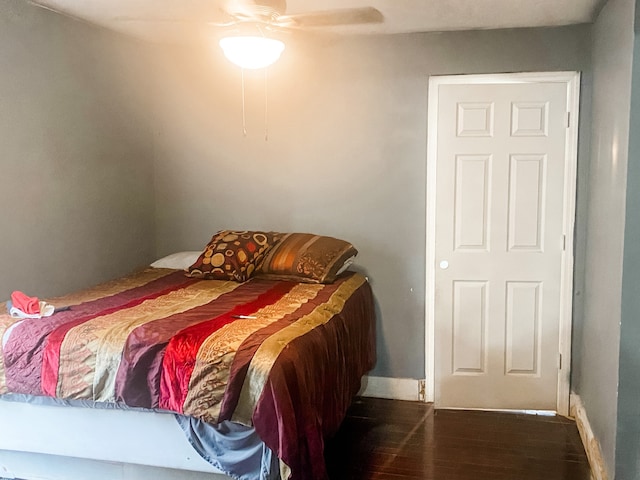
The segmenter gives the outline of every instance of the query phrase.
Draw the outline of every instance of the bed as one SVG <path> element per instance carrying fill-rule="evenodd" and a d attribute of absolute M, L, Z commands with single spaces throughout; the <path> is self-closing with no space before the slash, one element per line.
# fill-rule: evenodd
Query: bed
<path fill-rule="evenodd" d="M 336 432 L 365 374 L 375 363 L 374 303 L 371 289 L 364 275 L 346 270 L 357 252 L 350 243 L 317 235 L 227 230 L 216 233 L 190 266 L 161 261 L 125 277 L 48 301 L 56 307 L 70 307 L 40 319 L 19 319 L 0 314 L 0 477 L 20 474 L 24 464 L 37 465 L 29 455 L 45 455 L 42 465 L 67 464 L 70 459 L 78 460 L 72 469 L 91 468 L 91 478 L 98 478 L 96 462 L 106 468 L 105 478 L 177 478 L 208 478 L 273 479 L 325 479 L 324 440 Z M 118 464 L 117 474 L 108 470 Z"/>

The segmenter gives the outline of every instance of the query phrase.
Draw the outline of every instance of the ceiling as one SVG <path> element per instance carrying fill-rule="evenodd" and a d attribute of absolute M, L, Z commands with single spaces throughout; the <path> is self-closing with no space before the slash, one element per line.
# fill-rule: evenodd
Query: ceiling
<path fill-rule="evenodd" d="M 384 21 L 378 24 L 324 28 L 320 30 L 341 34 L 382 34 L 458 30 L 553 26 L 592 22 L 604 0 L 326 0 L 321 2 L 309 0 L 287 0 L 287 14 L 292 14 L 331 9 L 372 6 L 378 9 L 384 16 Z M 26 0 L 34 4 L 98 25 L 158 43 L 181 43 L 192 40 L 201 34 L 221 29 L 206 23 L 219 21 L 222 8 L 227 0 Z"/>

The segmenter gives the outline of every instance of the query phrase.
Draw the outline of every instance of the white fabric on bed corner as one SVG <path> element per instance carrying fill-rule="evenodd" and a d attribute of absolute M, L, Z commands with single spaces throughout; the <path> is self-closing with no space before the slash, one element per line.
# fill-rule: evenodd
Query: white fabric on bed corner
<path fill-rule="evenodd" d="M 180 251 L 161 258 L 152 263 L 150 266 L 154 268 L 163 268 L 180 269 L 185 270 L 194 263 L 195 263 L 202 252 L 200 251 Z"/>

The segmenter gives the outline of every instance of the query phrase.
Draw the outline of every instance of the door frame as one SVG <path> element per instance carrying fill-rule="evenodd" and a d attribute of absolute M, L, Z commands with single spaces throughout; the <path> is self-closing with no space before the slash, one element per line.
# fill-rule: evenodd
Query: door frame
<path fill-rule="evenodd" d="M 507 73 L 493 74 L 430 76 L 428 88 L 428 107 L 426 204 L 426 251 L 425 346 L 425 402 L 435 402 L 435 308 L 433 299 L 435 299 L 435 227 L 437 178 L 436 178 L 438 95 L 440 85 L 467 84 L 471 85 L 503 83 L 508 84 L 535 83 L 565 83 L 567 90 L 567 133 L 565 147 L 565 177 L 563 211 L 563 233 L 565 237 L 565 246 L 562 257 L 560 297 L 559 340 L 559 369 L 557 391 L 557 414 L 569 415 L 571 348 L 573 283 L 575 210 L 576 206 L 579 101 L 580 87 L 580 72 L 572 71 L 555 72 Z"/>

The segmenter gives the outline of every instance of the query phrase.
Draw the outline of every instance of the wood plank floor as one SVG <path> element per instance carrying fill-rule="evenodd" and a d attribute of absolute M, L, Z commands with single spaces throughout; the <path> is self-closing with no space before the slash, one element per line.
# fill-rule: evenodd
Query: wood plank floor
<path fill-rule="evenodd" d="M 590 470 L 575 422 L 560 416 L 548 417 L 507 413 L 443 410 L 434 411 L 431 404 L 369 398 L 357 398 L 350 408 L 339 432 L 326 443 L 326 460 L 330 479 L 375 479 L 468 480 L 590 480 Z"/>

